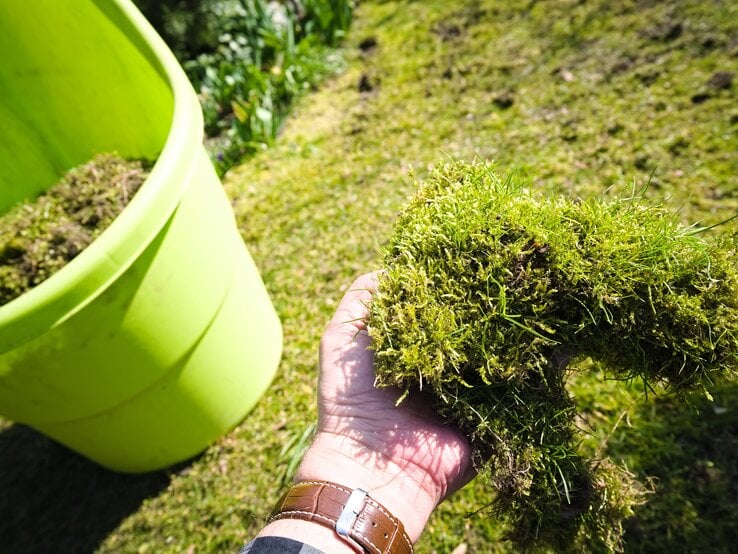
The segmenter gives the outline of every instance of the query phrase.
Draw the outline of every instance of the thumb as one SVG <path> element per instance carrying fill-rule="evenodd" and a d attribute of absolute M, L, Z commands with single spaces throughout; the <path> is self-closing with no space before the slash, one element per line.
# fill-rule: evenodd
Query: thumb
<path fill-rule="evenodd" d="M 361 276 L 355 280 L 344 295 L 327 327 L 325 334 L 349 334 L 354 335 L 366 328 L 366 320 L 369 313 L 369 305 L 373 295 L 376 291 L 379 271 L 375 271 Z"/>

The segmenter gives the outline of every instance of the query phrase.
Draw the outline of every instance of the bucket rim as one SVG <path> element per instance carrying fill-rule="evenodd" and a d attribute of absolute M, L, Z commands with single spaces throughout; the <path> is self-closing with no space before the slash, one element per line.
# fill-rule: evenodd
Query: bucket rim
<path fill-rule="evenodd" d="M 38 285 L 0 307 L 0 355 L 15 348 L 63 322 L 91 302 L 112 284 L 130 267 L 161 230 L 178 205 L 201 158 L 203 131 L 203 117 L 195 91 L 172 52 L 130 0 L 93 0 L 94 5 L 131 40 L 167 83 L 173 99 L 170 130 L 150 174 L 129 204 L 107 228 L 84 250 L 60 270 Z"/>

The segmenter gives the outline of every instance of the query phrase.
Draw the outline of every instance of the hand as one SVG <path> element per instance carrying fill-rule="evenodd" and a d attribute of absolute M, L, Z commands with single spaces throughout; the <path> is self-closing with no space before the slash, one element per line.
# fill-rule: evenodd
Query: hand
<path fill-rule="evenodd" d="M 324 334 L 320 347 L 320 373 L 318 397 L 319 419 L 316 438 L 306 453 L 295 480 L 328 480 L 353 488 L 360 487 L 366 490 L 403 522 L 410 539 L 416 541 L 435 507 L 447 496 L 468 482 L 474 476 L 469 443 L 458 430 L 443 423 L 420 395 L 411 395 L 397 406 L 400 391 L 391 388 L 379 389 L 374 387 L 373 355 L 365 322 L 372 296 L 377 284 L 377 273 L 362 276 L 353 284 L 342 300 Z"/>

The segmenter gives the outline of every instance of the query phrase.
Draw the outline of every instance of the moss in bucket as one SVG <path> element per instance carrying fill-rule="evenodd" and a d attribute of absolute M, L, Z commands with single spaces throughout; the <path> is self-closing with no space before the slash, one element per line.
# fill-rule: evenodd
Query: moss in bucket
<path fill-rule="evenodd" d="M 92 242 L 116 218 L 142 185 L 149 173 L 152 164 L 146 161 L 125 159 L 113 154 L 100 154 L 85 164 L 70 171 L 56 184 L 44 192 L 34 201 L 18 205 L 0 217 L 0 307 L 45 280 L 64 266 Z"/>
<path fill-rule="evenodd" d="M 734 266 L 735 244 L 731 236 L 707 238 L 698 229 L 681 227 L 674 215 L 635 199 L 612 201 L 540 197 L 529 192 L 512 176 L 501 180 L 486 163 L 437 165 L 400 216 L 385 252 L 385 266 L 369 317 L 379 385 L 429 393 L 441 415 L 463 429 L 473 443 L 477 465 L 497 492 L 491 509 L 507 523 L 510 537 L 520 549 L 553 548 L 557 551 L 613 551 L 622 548 L 623 522 L 644 499 L 644 489 L 625 468 L 607 459 L 588 459 L 577 450 L 583 436 L 576 426 L 577 408 L 565 384 L 580 360 L 591 359 L 612 379 L 642 379 L 647 389 L 695 390 L 721 377 L 734 377 L 738 363 L 738 272 Z"/>

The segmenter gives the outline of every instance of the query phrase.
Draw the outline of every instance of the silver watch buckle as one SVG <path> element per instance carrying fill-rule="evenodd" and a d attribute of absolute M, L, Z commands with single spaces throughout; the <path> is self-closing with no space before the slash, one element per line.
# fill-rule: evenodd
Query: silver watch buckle
<path fill-rule="evenodd" d="M 351 493 L 348 500 L 337 521 L 335 526 L 335 530 L 338 535 L 351 540 L 350 533 L 360 513 L 366 504 L 366 500 L 369 495 L 367 491 L 356 487 Z"/>

